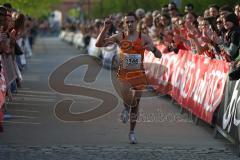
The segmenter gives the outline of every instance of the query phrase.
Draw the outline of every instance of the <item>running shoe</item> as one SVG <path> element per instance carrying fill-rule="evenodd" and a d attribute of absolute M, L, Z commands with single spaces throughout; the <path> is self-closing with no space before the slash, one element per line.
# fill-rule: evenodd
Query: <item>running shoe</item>
<path fill-rule="evenodd" d="M 135 133 L 132 131 L 129 133 L 129 138 L 130 144 L 136 144 L 137 142 Z"/>
<path fill-rule="evenodd" d="M 128 122 L 129 118 L 129 109 L 128 111 L 125 107 L 124 110 L 123 110 L 121 115 L 121 119 L 124 124 Z"/>

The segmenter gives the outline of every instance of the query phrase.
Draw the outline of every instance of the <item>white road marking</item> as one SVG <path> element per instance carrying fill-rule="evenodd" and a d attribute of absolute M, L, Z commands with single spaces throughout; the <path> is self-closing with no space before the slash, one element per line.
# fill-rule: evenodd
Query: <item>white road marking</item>
<path fill-rule="evenodd" d="M 23 98 L 28 97 L 44 98 L 56 98 L 56 96 L 54 95 L 38 95 L 28 94 L 24 94 L 18 93 L 13 95 L 19 97 L 25 97 Z"/>
<path fill-rule="evenodd" d="M 36 75 L 24 75 L 24 81 L 40 81 L 40 76 Z"/>
<path fill-rule="evenodd" d="M 31 119 L 35 119 L 40 117 L 27 116 L 24 116 L 12 115 L 10 113 L 10 117 L 8 119 L 20 118 Z"/>
<path fill-rule="evenodd" d="M 13 97 L 13 100 L 18 101 L 18 100 L 23 101 L 31 101 L 46 102 L 56 102 L 56 100 L 54 99 L 38 98 L 24 97 Z"/>
<path fill-rule="evenodd" d="M 6 102 L 7 105 L 18 105 L 31 106 L 35 106 L 40 104 L 35 104 L 37 103 L 33 104 L 25 103 L 11 102 Z"/>
<path fill-rule="evenodd" d="M 22 110 L 16 109 L 18 110 L 11 109 L 7 109 L 8 111 L 15 112 L 15 111 L 18 112 L 23 112 L 36 113 L 41 113 L 39 111 L 31 110 Z"/>
<path fill-rule="evenodd" d="M 42 123 L 28 122 L 27 122 L 13 121 L 3 121 L 3 123 L 11 123 L 15 124 L 13 123 L 18 124 L 29 124 L 38 125 Z"/>
<path fill-rule="evenodd" d="M 39 94 L 45 94 L 50 95 L 54 95 L 57 94 L 53 92 L 41 91 L 34 91 L 30 90 L 28 91 L 22 90 L 18 90 L 18 93 L 16 94 L 21 93 L 26 93 Z"/>

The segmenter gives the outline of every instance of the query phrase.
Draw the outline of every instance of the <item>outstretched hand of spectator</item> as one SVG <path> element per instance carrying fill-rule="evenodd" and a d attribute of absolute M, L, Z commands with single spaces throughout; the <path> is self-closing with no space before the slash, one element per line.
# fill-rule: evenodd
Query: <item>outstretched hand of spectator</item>
<path fill-rule="evenodd" d="M 182 41 L 182 37 L 179 35 L 174 35 L 173 40 L 175 42 L 178 44 L 179 43 Z"/>
<path fill-rule="evenodd" d="M 189 38 L 194 39 L 195 39 L 195 35 L 191 33 L 189 33 L 187 34 Z"/>
<path fill-rule="evenodd" d="M 211 40 L 217 44 L 222 44 L 223 42 L 223 40 L 218 36 L 216 32 L 214 32 L 211 38 Z"/>
<path fill-rule="evenodd" d="M 239 68 L 240 66 L 240 61 L 235 61 L 234 63 L 234 67 L 237 68 Z"/>
<path fill-rule="evenodd" d="M 202 36 L 201 38 L 203 42 L 207 43 L 211 43 L 212 42 L 211 39 L 210 39 L 206 36 Z"/>
<path fill-rule="evenodd" d="M 113 23 L 113 21 L 109 18 L 105 20 L 104 23 L 104 27 L 109 29 L 112 25 Z"/>

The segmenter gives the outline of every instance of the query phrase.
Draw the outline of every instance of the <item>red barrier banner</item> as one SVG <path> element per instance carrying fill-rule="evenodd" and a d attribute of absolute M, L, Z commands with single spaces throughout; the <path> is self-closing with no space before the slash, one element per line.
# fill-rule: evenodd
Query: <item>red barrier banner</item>
<path fill-rule="evenodd" d="M 161 59 L 155 58 L 151 52 L 146 52 L 144 59 L 144 65 L 149 84 L 154 85 L 158 85 L 157 91 L 164 94 L 168 94 L 172 96 L 181 106 L 188 110 L 201 119 L 211 124 L 212 122 L 213 113 L 222 101 L 224 89 L 230 67 L 229 63 L 219 60 L 213 60 L 209 58 L 191 53 L 190 51 L 180 50 L 178 54 L 170 53 L 163 55 Z"/>
<path fill-rule="evenodd" d="M 146 52 L 144 58 L 144 66 L 148 81 L 150 85 L 158 86 L 159 87 L 155 89 L 161 93 L 166 94 L 170 94 L 171 92 L 171 84 L 169 83 L 171 79 L 174 68 L 173 69 L 175 60 L 176 62 L 177 55 L 173 53 L 165 54 L 163 54 L 161 59 L 157 58 L 156 59 L 152 52 Z"/>
<path fill-rule="evenodd" d="M 3 54 L 2 59 L 3 69 L 4 75 L 6 82 L 7 87 L 9 87 L 11 83 L 15 80 L 16 80 L 17 76 L 17 74 L 14 62 L 12 55 L 7 55 Z"/>
<path fill-rule="evenodd" d="M 3 107 L 2 109 L 4 102 L 5 104 L 6 89 L 6 82 L 3 69 L 0 69 L 0 132 L 3 132 L 3 127 L 2 125 L 4 116 L 3 111 Z M 2 67 L 2 58 L 0 55 L 0 64 Z"/>

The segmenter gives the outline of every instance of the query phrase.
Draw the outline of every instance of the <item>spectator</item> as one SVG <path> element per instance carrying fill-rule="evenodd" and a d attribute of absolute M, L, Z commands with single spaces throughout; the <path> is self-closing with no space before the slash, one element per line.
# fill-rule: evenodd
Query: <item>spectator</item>
<path fill-rule="evenodd" d="M 187 15 L 187 13 L 192 13 L 194 9 L 194 5 L 191 3 L 190 3 L 186 5 L 184 11 Z"/>
<path fill-rule="evenodd" d="M 229 55 L 230 59 L 233 61 L 239 56 L 239 52 L 240 34 L 239 28 L 238 17 L 233 13 L 229 13 L 231 14 L 227 14 L 223 19 L 224 27 L 226 30 L 227 31 L 225 35 L 225 40 L 223 48 L 227 55 Z"/>
<path fill-rule="evenodd" d="M 234 12 L 238 17 L 239 23 L 240 21 L 240 4 L 236 4 L 234 8 Z"/>
<path fill-rule="evenodd" d="M 219 6 L 216 5 L 216 4 L 213 4 L 209 5 L 209 16 L 216 17 L 219 15 Z"/>
<path fill-rule="evenodd" d="M 209 9 L 206 9 L 204 12 L 204 18 L 207 17 L 211 16 L 210 15 Z"/>
<path fill-rule="evenodd" d="M 171 3 L 169 3 L 168 7 L 168 11 L 171 18 L 179 16 L 177 7 L 175 3 L 173 2 Z"/>
<path fill-rule="evenodd" d="M 139 21 L 140 20 L 145 16 L 145 10 L 141 8 L 140 8 L 136 10 L 135 13 Z"/>
<path fill-rule="evenodd" d="M 168 5 L 167 4 L 163 5 L 163 6 L 161 10 L 161 14 L 168 14 L 169 10 L 168 9 Z"/>
<path fill-rule="evenodd" d="M 218 32 L 218 36 L 220 36 L 222 40 L 223 38 L 224 40 L 224 36 L 226 32 L 226 28 L 225 30 L 223 23 L 223 19 L 220 17 L 218 17 L 216 21 Z"/>
<path fill-rule="evenodd" d="M 153 20 L 152 13 L 151 12 L 147 12 L 143 20 L 149 30 L 151 28 L 153 24 Z"/>
<path fill-rule="evenodd" d="M 154 10 L 152 13 L 152 17 L 155 18 L 157 16 L 161 14 L 162 13 L 158 10 Z"/>
<path fill-rule="evenodd" d="M 222 18 L 228 14 L 233 13 L 233 9 L 229 6 L 227 5 L 222 6 L 219 10 L 220 14 L 221 19 Z"/>
<path fill-rule="evenodd" d="M 160 22 L 162 26 L 165 26 L 163 27 L 169 30 L 171 29 L 171 19 L 168 14 L 162 14 L 160 17 Z"/>
<path fill-rule="evenodd" d="M 192 13 L 187 13 L 184 17 L 186 22 L 193 23 L 195 20 L 196 22 L 197 16 L 195 13 L 191 12 Z"/>

